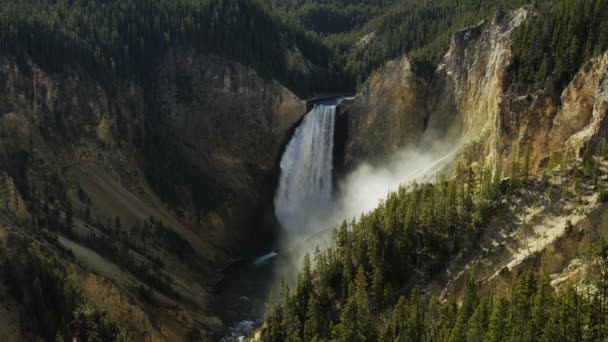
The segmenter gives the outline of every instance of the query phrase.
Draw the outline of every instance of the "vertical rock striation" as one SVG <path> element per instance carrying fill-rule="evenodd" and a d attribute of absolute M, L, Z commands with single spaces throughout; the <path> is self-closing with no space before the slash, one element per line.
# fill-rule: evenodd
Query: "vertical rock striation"
<path fill-rule="evenodd" d="M 493 163 L 499 172 L 506 173 L 510 160 L 529 152 L 533 172 L 547 157 L 568 149 L 579 152 L 587 141 L 598 142 L 606 135 L 606 86 L 608 53 L 586 63 L 557 100 L 541 91 L 523 97 L 509 89 L 508 65 L 511 57 L 511 37 L 513 30 L 526 20 L 529 9 L 525 7 L 511 12 L 499 12 L 492 19 L 464 29 L 454 34 L 448 51 L 432 74 L 406 56 L 388 63 L 374 74 L 354 99 L 342 105 L 348 116 L 349 127 L 345 156 L 349 166 L 360 160 L 377 161 L 399 148 L 415 148 L 423 152 L 433 152 L 474 147 L 478 157 Z"/>

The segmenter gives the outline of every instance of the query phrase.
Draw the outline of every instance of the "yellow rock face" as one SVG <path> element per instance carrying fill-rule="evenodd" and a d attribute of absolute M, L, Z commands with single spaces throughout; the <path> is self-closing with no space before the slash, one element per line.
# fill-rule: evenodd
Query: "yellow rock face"
<path fill-rule="evenodd" d="M 423 152 L 462 150 L 475 145 L 476 156 L 494 164 L 498 172 L 503 172 L 511 159 L 517 156 L 521 158 L 528 149 L 532 171 L 537 170 L 542 161 L 567 149 L 578 153 L 588 140 L 597 143 L 608 134 L 608 123 L 604 122 L 608 109 L 608 53 L 586 63 L 564 91 L 559 102 L 540 92 L 519 97 L 505 90 L 509 78 L 507 68 L 511 55 L 511 34 L 528 16 L 528 10 L 524 8 L 511 12 L 498 14 L 492 19 L 462 30 L 454 34 L 448 51 L 433 74 L 425 73 L 407 57 L 391 61 L 373 75 L 355 98 L 344 103 L 343 107 L 348 116 L 349 135 L 346 146 L 346 163 L 351 165 L 360 160 L 378 160 L 399 148 L 415 148 Z"/>

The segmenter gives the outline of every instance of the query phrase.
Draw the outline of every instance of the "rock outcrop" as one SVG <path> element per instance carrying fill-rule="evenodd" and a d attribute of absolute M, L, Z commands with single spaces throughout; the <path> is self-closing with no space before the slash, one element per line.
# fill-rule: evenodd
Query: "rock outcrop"
<path fill-rule="evenodd" d="M 526 18 L 527 10 L 523 8 L 511 13 L 500 12 L 493 19 L 459 31 L 453 35 L 450 48 L 435 71 L 430 72 L 407 57 L 389 62 L 373 75 L 353 101 L 345 104 L 349 114 L 349 133 L 346 156 L 348 160 L 372 159 L 380 153 L 385 154 L 400 148 L 419 147 L 425 150 L 445 150 L 486 138 L 495 130 L 495 124 L 502 93 L 502 81 L 510 56 L 510 33 Z"/>
<path fill-rule="evenodd" d="M 532 171 L 538 170 L 548 159 L 568 153 L 580 156 L 588 142 L 595 148 L 608 136 L 606 117 L 608 110 L 607 104 L 606 79 L 608 75 L 608 53 L 586 62 L 557 100 L 544 92 L 519 97 L 509 94 L 503 95 L 498 111 L 495 131 L 492 135 L 492 148 L 498 165 L 505 165 L 516 156 L 522 156 L 524 149 L 529 149 Z"/>
<path fill-rule="evenodd" d="M 5 173 L 0 175 L 0 212 L 7 214 L 16 218 L 19 220 L 29 220 L 31 218 L 22 198 L 13 181 L 14 180 Z"/>
<path fill-rule="evenodd" d="M 354 100 L 346 100 L 341 106 L 343 115 L 347 115 L 348 121 L 348 139 L 346 145 L 345 165 L 351 165 L 358 160 L 376 155 L 385 155 L 401 147 L 418 144 L 426 128 L 428 114 L 425 101 L 428 89 L 428 80 L 421 76 L 420 68 L 410 57 L 405 56 L 399 59 L 389 62 L 370 77 Z"/>

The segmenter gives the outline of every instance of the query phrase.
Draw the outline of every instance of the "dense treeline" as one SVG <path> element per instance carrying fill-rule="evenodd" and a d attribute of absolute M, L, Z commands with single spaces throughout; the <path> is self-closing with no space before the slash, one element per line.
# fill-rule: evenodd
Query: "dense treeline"
<path fill-rule="evenodd" d="M 445 341 L 463 342 L 486 341 L 498 342 L 507 341 L 603 341 L 608 336 L 606 306 L 608 284 L 606 256 L 604 251 L 600 260 L 603 266 L 600 279 L 595 285 L 600 291 L 595 292 L 583 291 L 573 285 L 556 293 L 547 276 L 538 276 L 531 270 L 524 271 L 511 291 L 502 295 L 495 295 L 483 289 L 470 278 L 461 293 L 451 293 L 446 302 L 434 296 L 424 296 L 415 288 L 409 296 L 401 296 L 389 316 L 380 320 L 371 315 L 369 296 L 365 294 L 369 289 L 364 274 L 359 272 L 354 298 L 345 304 L 338 325 L 331 326 L 323 315 L 322 306 L 316 297 L 310 297 L 303 334 L 285 335 L 285 341 Z M 275 322 L 268 329 L 263 340 L 278 340 L 271 335 Z M 376 330 L 375 323 L 381 321 L 381 328 Z"/>
<path fill-rule="evenodd" d="M 383 14 L 387 7 L 395 3 L 395 0 L 304 0 L 272 0 L 273 4 L 278 11 L 299 21 L 303 24 L 306 29 L 322 34 L 332 34 L 349 32 L 355 30 L 361 29 L 365 24 L 375 17 Z"/>
<path fill-rule="evenodd" d="M 397 2 L 388 0 L 371 3 L 355 0 L 274 0 L 275 6 L 281 11 L 289 13 L 307 28 L 323 35 L 325 43 L 332 48 L 336 59 L 350 82 L 361 83 L 372 72 L 386 61 L 407 53 L 420 60 L 437 63 L 448 49 L 450 36 L 457 30 L 490 17 L 500 10 L 514 9 L 530 3 L 531 17 L 514 34 L 511 68 L 514 89 L 523 92 L 533 89 L 543 88 L 558 94 L 585 62 L 608 49 L 608 1 L 604 0 L 553 0 L 483 1 L 479 0 L 447 1 L 430 0 Z M 370 35 L 364 48 L 356 48 L 357 44 L 365 35 Z"/>
<path fill-rule="evenodd" d="M 388 195 L 377 209 L 356 221 L 343 223 L 334 233 L 332 246 L 324 251 L 316 251 L 313 263 L 307 255 L 293 291 L 283 284 L 279 300 L 270 299 L 263 336 L 265 341 L 509 341 L 602 340 L 608 333 L 606 307 L 608 283 L 608 247 L 596 252 L 598 263 L 602 270 L 597 289 L 583 294 L 574 288 L 556 294 L 545 277 L 529 272 L 514 275 L 517 285 L 511 294 L 497 294 L 488 289 L 483 290 L 471 279 L 461 293 L 448 294 L 447 302 L 419 292 L 411 287 L 432 280 L 441 273 L 447 262 L 458 263 L 474 255 L 480 234 L 499 211 L 509 211 L 506 199 L 517 194 L 522 188 L 535 187 L 563 198 L 573 198 L 567 189 L 573 188 L 580 193 L 583 185 L 590 191 L 599 191 L 600 169 L 588 144 L 581 162 L 574 162 L 568 154 L 564 154 L 561 170 L 552 172 L 569 185 L 551 185 L 547 174 L 539 179 L 529 179 L 529 149 L 524 148 L 521 156 L 514 157 L 507 167 L 508 178 L 499 181 L 488 168 L 458 167 L 453 177 L 440 179 L 436 184 L 413 184 Z"/>
<path fill-rule="evenodd" d="M 328 38 L 331 46 L 346 54 L 343 61 L 346 72 L 359 83 L 365 80 L 370 73 L 388 60 L 396 58 L 403 54 L 407 53 L 421 60 L 437 63 L 449 48 L 450 37 L 455 31 L 476 23 L 493 15 L 500 9 L 513 9 L 525 4 L 525 0 L 510 1 L 502 0 L 485 1 L 481 0 L 465 0 L 461 1 L 441 0 L 424 0 L 422 1 L 407 1 L 387 8 L 384 14 L 375 18 L 368 23 L 360 33 L 353 33 L 338 35 Z M 351 48 L 364 33 L 373 33 L 373 37 L 362 50 Z"/>
<path fill-rule="evenodd" d="M 476 23 L 495 14 L 499 10 L 513 9 L 526 4 L 526 0 L 509 1 L 505 0 L 494 0 L 490 1 L 476 0 L 451 1 L 445 0 L 402 1 L 380 0 L 371 2 L 356 0 L 321 0 L 317 1 L 291 0 L 274 0 L 275 5 L 279 10 L 290 14 L 298 20 L 307 28 L 323 35 L 326 43 L 334 52 L 335 57 L 351 84 L 359 84 L 386 61 L 407 53 L 421 60 L 436 64 L 448 49 L 450 37 L 455 31 Z M 356 47 L 361 39 L 369 34 L 370 38 L 363 47 Z"/>
<path fill-rule="evenodd" d="M 186 45 L 217 53 L 252 66 L 264 76 L 276 78 L 301 95 L 319 92 L 352 90 L 386 61 L 407 53 L 421 60 L 437 63 L 449 47 L 450 36 L 457 30 L 494 15 L 498 10 L 513 9 L 526 4 L 529 0 L 465 0 L 456 2 L 448 0 L 397 1 L 391 0 L 364 1 L 358 0 L 276 0 L 269 2 L 254 0 L 176 0 L 136 0 L 114 1 L 78 0 L 25 0 L 17 2 L 3 2 L 0 6 L 0 47 L 21 57 L 30 56 L 38 63 L 58 71 L 68 64 L 82 65 L 102 80 L 111 74 L 121 77 L 140 77 L 149 73 L 156 60 L 168 47 Z M 582 63 L 608 48 L 608 20 L 604 14 L 608 9 L 608 0 L 535 0 L 532 5 L 532 19 L 515 33 L 512 67 L 514 84 L 521 90 L 544 85 L 548 79 L 550 89 L 558 89 L 568 82 Z M 286 50 L 296 48 L 317 67 L 309 73 L 291 68 L 285 56 Z M 358 45 L 362 38 L 371 34 L 365 45 Z"/>
<path fill-rule="evenodd" d="M 523 92 L 547 86 L 547 91 L 559 94 L 566 84 L 570 82 L 583 63 L 608 49 L 608 1 L 604 0 L 535 0 L 534 15 L 517 30 L 514 35 L 512 62 L 510 68 L 516 89 Z"/>
<path fill-rule="evenodd" d="M 401 297 L 380 333 L 379 340 L 384 341 L 545 341 L 604 341 L 607 335 L 605 304 L 608 299 L 606 292 L 608 284 L 605 250 L 599 259 L 602 264 L 601 277 L 595 285 L 600 291 L 596 292 L 584 291 L 572 285 L 556 293 L 547 276 L 538 276 L 531 270 L 524 271 L 511 291 L 503 295 L 494 295 L 490 292 L 482 289 L 474 281 L 469 280 L 460 295 L 453 293 L 444 305 L 437 297 L 425 298 L 415 289 L 409 297 Z M 461 297 L 461 302 L 457 302 L 457 297 Z M 362 340 L 354 338 L 349 341 Z"/>
<path fill-rule="evenodd" d="M 252 66 L 263 75 L 281 80 L 300 93 L 307 93 L 311 87 L 323 89 L 325 84 L 335 85 L 337 81 L 328 80 L 330 73 L 325 69 L 330 63 L 329 51 L 319 40 L 296 25 L 271 14 L 262 4 L 254 0 L 135 0 L 113 1 L 91 0 L 26 0 L 13 2 L 4 0 L 0 6 L 0 47 L 21 57 L 30 56 L 39 64 L 59 71 L 68 64 L 77 64 L 94 71 L 99 79 L 110 73 L 122 77 L 136 77 L 147 74 L 155 60 L 168 46 L 179 46 L 183 44 L 222 54 L 228 57 Z M 310 75 L 296 75 L 297 71 L 290 70 L 285 57 L 286 49 L 296 46 L 308 60 L 321 67 Z"/>
<path fill-rule="evenodd" d="M 304 262 L 304 267 L 298 278 L 293 296 L 287 288 L 283 289 L 279 304 L 270 309 L 266 318 L 267 326 L 264 338 L 269 341 L 302 340 L 308 341 L 335 338 L 346 341 L 377 340 L 378 334 L 372 313 L 377 313 L 394 304 L 405 283 L 414 275 L 425 278 L 439 271 L 448 258 L 469 253 L 481 230 L 490 218 L 501 190 L 500 183 L 493 178 L 489 167 L 474 173 L 471 168 L 459 167 L 454 178 L 445 178 L 434 184 L 413 184 L 388 195 L 385 201 L 374 211 L 353 222 L 345 222 L 335 231 L 332 247 L 325 251 L 316 251 L 314 268 L 307 256 Z"/>

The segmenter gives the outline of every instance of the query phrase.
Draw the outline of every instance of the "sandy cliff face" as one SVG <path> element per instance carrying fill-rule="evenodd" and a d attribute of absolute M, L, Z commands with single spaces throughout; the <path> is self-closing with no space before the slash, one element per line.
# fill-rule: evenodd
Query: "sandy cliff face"
<path fill-rule="evenodd" d="M 527 16 L 526 9 L 520 9 L 511 13 L 500 12 L 493 19 L 465 29 L 454 34 L 449 51 L 445 55 L 434 76 L 434 86 L 449 93 L 441 96 L 453 100 L 454 108 L 437 107 L 432 109 L 428 132 L 425 132 L 426 143 L 464 144 L 484 140 L 491 136 L 495 130 L 498 108 L 503 98 L 502 82 L 505 75 L 505 70 L 510 58 L 510 34 Z M 434 103 L 443 103 L 432 94 L 429 102 Z"/>
<path fill-rule="evenodd" d="M 121 317 L 134 307 L 141 315 L 125 323 L 145 338 L 177 340 L 200 329 L 207 331 L 219 328 L 217 318 L 205 316 L 209 307 L 208 288 L 214 284 L 219 269 L 243 250 L 237 247 L 242 232 L 254 232 L 260 219 L 258 212 L 266 205 L 284 137 L 305 110 L 305 103 L 275 81 L 265 80 L 248 67 L 214 56 L 188 51 L 170 51 L 159 63 L 156 72 L 147 84 L 135 81 L 102 83 L 81 69 L 72 68 L 59 73 L 49 72 L 28 61 L 19 63 L 8 55 L 0 58 L 0 227 L 24 232 L 38 240 L 38 231 L 49 229 L 40 217 L 40 212 L 57 210 L 61 223 L 65 220 L 67 208 L 72 207 L 74 226 L 72 236 L 60 231 L 58 244 L 73 251 L 75 259 L 65 261 L 73 266 L 84 292 L 91 293 L 90 272 L 102 276 L 98 281 L 111 296 L 104 297 L 87 295 L 87 299 Z M 155 273 L 169 280 L 171 290 L 159 291 L 124 261 L 82 243 L 76 236 L 103 236 L 113 239 L 143 265 L 154 264 Z M 153 307 L 139 299 L 137 289 L 151 286 Z M 183 240 L 189 246 L 176 249 L 172 244 Z M 165 322 L 162 327 L 149 323 L 158 320 Z"/>
<path fill-rule="evenodd" d="M 496 117 L 501 99 L 504 70 L 509 61 L 510 53 L 510 33 L 526 18 L 527 10 L 521 9 L 511 13 L 498 13 L 493 19 L 454 33 L 449 50 L 438 67 L 431 75 L 406 57 L 388 63 L 375 74 L 353 101 L 344 105 L 349 112 L 349 135 L 346 154 L 370 159 L 374 154 L 389 152 L 398 148 L 419 146 L 425 149 L 443 149 L 480 140 L 488 136 L 495 128 Z"/>
<path fill-rule="evenodd" d="M 416 147 L 423 151 L 443 151 L 455 148 L 460 150 L 473 145 L 487 161 L 492 161 L 500 172 L 506 172 L 510 161 L 518 155 L 520 159 L 528 148 L 533 170 L 548 157 L 568 149 L 579 151 L 588 139 L 597 142 L 606 135 L 606 72 L 607 54 L 587 62 L 557 101 L 543 93 L 521 96 L 508 90 L 508 67 L 511 54 L 511 33 L 528 17 L 528 10 L 523 8 L 512 12 L 500 12 L 492 19 L 454 33 L 449 50 L 431 77 L 425 77 L 426 73 L 411 67 L 412 62 L 406 57 L 390 62 L 373 76 L 356 98 L 343 106 L 348 112 L 349 129 L 345 153 L 347 160 L 378 159 L 378 153 L 384 154 L 400 147 Z"/>
<path fill-rule="evenodd" d="M 566 151 L 580 155 L 586 143 L 591 142 L 593 146 L 597 146 L 607 135 L 606 126 L 607 102 L 606 85 L 608 53 L 588 61 L 581 69 L 562 93 L 559 99 L 555 99 L 543 93 L 532 94 L 524 97 L 516 97 L 511 94 L 506 95 L 498 109 L 498 118 L 495 132 L 493 136 L 494 149 L 498 164 L 505 164 L 515 155 L 521 155 L 524 148 L 530 148 L 533 170 L 545 164 L 550 157 L 561 154 Z"/>
<path fill-rule="evenodd" d="M 554 120 L 554 126 L 562 128 L 563 135 L 555 135 L 554 143 L 561 141 L 561 136 L 569 136 L 565 146 L 580 150 L 585 140 L 607 136 L 607 126 L 606 117 L 608 113 L 608 53 L 605 54 L 592 60 L 580 70 L 571 84 L 567 87 L 562 96 L 563 107 Z"/>
<path fill-rule="evenodd" d="M 530 155 L 532 168 L 536 170 L 541 161 L 552 155 L 567 150 L 579 151 L 588 140 L 597 140 L 606 136 L 604 118 L 606 114 L 606 96 L 604 82 L 606 75 L 606 54 L 585 64 L 562 94 L 559 102 L 543 92 L 521 96 L 505 89 L 508 78 L 507 68 L 510 57 L 510 37 L 512 32 L 528 15 L 524 8 L 509 14 L 499 14 L 489 23 L 466 29 L 455 34 L 451 47 L 438 69 L 439 79 L 446 78 L 452 83 L 446 89 L 452 89 L 456 105 L 456 125 L 447 126 L 447 132 L 462 131 L 458 134 L 447 135 L 459 137 L 461 144 L 480 144 L 485 158 L 494 161 L 499 170 L 506 173 L 507 164 L 515 157 L 523 158 L 526 148 Z M 430 118 L 441 117 L 442 113 L 432 113 Z M 446 131 L 445 127 L 436 131 Z"/>

